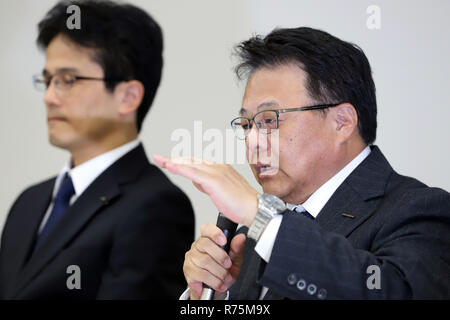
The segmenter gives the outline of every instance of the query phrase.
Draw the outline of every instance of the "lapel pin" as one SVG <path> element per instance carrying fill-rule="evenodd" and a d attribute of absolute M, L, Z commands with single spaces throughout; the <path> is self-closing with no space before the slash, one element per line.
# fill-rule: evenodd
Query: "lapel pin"
<path fill-rule="evenodd" d="M 102 203 L 104 204 L 108 204 L 108 201 L 106 197 L 105 196 L 101 196 L 100 199 L 100 201 L 104 202 Z"/>
<path fill-rule="evenodd" d="M 354 216 L 346 213 L 342 213 L 342 216 L 352 218 L 352 219 L 356 217 Z"/>

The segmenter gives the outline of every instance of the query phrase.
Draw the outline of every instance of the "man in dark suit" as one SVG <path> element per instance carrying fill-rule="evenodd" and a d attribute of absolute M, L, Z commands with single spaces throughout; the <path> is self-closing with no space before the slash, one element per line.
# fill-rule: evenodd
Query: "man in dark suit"
<path fill-rule="evenodd" d="M 28 188 L 17 199 L 10 210 L 2 235 L 0 253 L 0 298 L 7 299 L 160 299 L 175 298 L 185 285 L 182 270 L 184 254 L 193 240 L 194 230 L 194 215 L 189 199 L 156 167 L 150 164 L 138 136 L 144 118 L 150 107 L 159 85 L 162 68 L 162 33 L 157 23 L 146 13 L 137 7 L 105 1 L 74 1 L 57 3 L 39 24 L 38 44 L 46 50 L 46 64 L 42 74 L 34 78 L 35 87 L 45 89 L 49 140 L 53 145 L 70 151 L 71 157 L 58 176 Z M 68 5 L 78 5 L 82 16 L 80 29 L 69 29 L 66 25 Z"/>
<path fill-rule="evenodd" d="M 216 290 L 215 299 L 450 299 L 450 195 L 442 189 L 431 188 L 414 179 L 397 174 L 374 143 L 376 135 L 376 100 L 370 65 L 361 49 L 322 31 L 309 28 L 277 29 L 265 37 L 254 37 L 238 45 L 237 52 L 242 60 L 236 69 L 238 76 L 249 75 L 239 116 L 231 124 L 238 138 L 246 139 L 247 157 L 254 175 L 265 193 L 259 194 L 231 166 L 194 161 L 189 162 L 155 156 L 158 165 L 192 180 L 199 190 L 208 194 L 219 210 L 231 220 L 245 225 L 232 240 L 229 256 L 219 246 L 226 242 L 223 233 L 212 223 L 203 225 L 201 235 L 186 254 L 184 271 L 189 287 L 181 298 L 199 299 L 203 282 Z"/>

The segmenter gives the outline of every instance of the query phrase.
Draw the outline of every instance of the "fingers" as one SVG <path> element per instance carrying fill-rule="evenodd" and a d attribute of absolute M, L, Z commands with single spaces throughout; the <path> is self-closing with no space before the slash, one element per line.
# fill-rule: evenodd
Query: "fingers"
<path fill-rule="evenodd" d="M 180 175 L 186 178 L 191 180 L 196 183 L 201 184 L 205 182 L 205 178 L 209 177 L 205 175 L 204 172 L 193 166 L 192 166 L 177 164 L 173 162 L 165 162 L 165 168 L 170 172 L 174 174 Z"/>
<path fill-rule="evenodd" d="M 200 299 L 203 288 L 202 283 L 197 281 L 198 282 L 194 282 L 188 283 L 190 290 L 190 300 L 198 300 Z"/>
<path fill-rule="evenodd" d="M 232 265 L 231 260 L 227 253 L 211 240 L 207 238 L 201 237 L 193 245 L 196 250 L 200 253 L 193 258 L 193 262 L 197 264 L 198 266 L 207 268 L 208 266 L 212 265 L 212 261 L 208 258 L 211 257 L 214 261 L 214 262 L 218 264 L 227 270 Z"/>
<path fill-rule="evenodd" d="M 222 231 L 215 225 L 211 223 L 206 223 L 201 226 L 201 237 L 194 242 L 191 248 L 194 254 L 192 257 L 192 262 L 198 266 L 209 270 L 216 276 L 222 279 L 226 276 L 226 269 L 230 268 L 232 263 L 230 258 L 226 252 L 220 247 L 226 244 L 226 238 Z"/>
<path fill-rule="evenodd" d="M 154 155 L 154 159 L 156 164 L 161 167 L 167 169 L 173 173 L 181 175 L 192 180 L 193 176 L 209 174 L 211 174 L 215 172 L 214 166 L 218 166 L 219 167 L 223 165 L 206 160 L 193 158 L 170 158 L 159 155 Z"/>
<path fill-rule="evenodd" d="M 191 289 L 198 294 L 199 288 L 197 283 L 204 283 L 206 284 L 215 290 L 221 292 L 226 291 L 227 287 L 223 285 L 225 281 L 229 282 L 231 277 L 225 267 L 219 263 L 211 256 L 205 253 L 200 252 L 197 248 L 199 247 L 203 250 L 210 250 L 204 248 L 204 243 L 198 243 L 198 239 L 192 246 L 190 250 L 186 253 L 183 268 L 186 280 Z M 209 241 L 214 245 L 217 250 L 215 251 L 223 251 L 221 248 L 214 244 L 211 240 L 207 239 Z M 218 252 L 213 255 L 222 255 Z"/>
<path fill-rule="evenodd" d="M 163 168 L 165 168 L 165 165 L 168 160 L 169 159 L 165 157 L 160 155 L 154 155 L 154 160 L 157 165 Z"/>
<path fill-rule="evenodd" d="M 243 261 L 243 254 L 244 246 L 246 238 L 244 234 L 237 234 L 232 240 L 230 246 L 230 252 L 229 254 L 232 261 L 232 267 L 228 269 L 232 279 L 231 283 L 225 282 L 225 283 L 229 288 L 234 282 L 238 278 Z"/>
<path fill-rule="evenodd" d="M 154 159 L 156 164 L 162 168 L 166 169 L 173 174 L 180 175 L 186 178 L 191 180 L 196 186 L 201 191 L 206 193 L 203 185 L 209 181 L 214 180 L 210 178 L 214 177 L 209 171 L 209 166 L 208 162 L 201 162 L 200 160 L 190 159 L 172 159 L 158 155 L 154 155 Z"/>
<path fill-rule="evenodd" d="M 245 243 L 246 237 L 244 234 L 237 234 L 232 240 L 230 246 L 230 258 L 232 259 L 234 258 L 242 255 Z"/>
<path fill-rule="evenodd" d="M 155 154 L 154 157 L 155 162 L 158 166 L 165 167 L 166 167 L 166 164 L 174 164 L 182 166 L 199 167 L 207 167 L 212 165 L 216 163 L 213 162 L 205 159 L 189 158 L 170 158 L 160 155 Z"/>
<path fill-rule="evenodd" d="M 258 202 L 257 197 L 258 193 L 233 167 L 228 164 L 220 164 L 191 158 L 189 159 L 172 159 L 155 154 L 154 158 L 156 163 L 170 172 L 184 177 L 191 180 L 195 187 L 208 195 L 218 210 L 231 220 L 238 223 L 242 223 L 249 226 L 256 215 Z"/>
<path fill-rule="evenodd" d="M 205 189 L 199 184 L 193 181 L 192 180 L 193 185 L 200 191 L 204 193 L 206 193 Z"/>
<path fill-rule="evenodd" d="M 226 238 L 223 232 L 215 224 L 208 222 L 203 224 L 202 224 L 200 229 L 201 233 L 201 236 L 204 237 L 208 238 L 215 242 L 217 245 L 222 246 L 226 244 Z"/>
<path fill-rule="evenodd" d="M 232 261 L 228 255 L 220 246 L 226 244 L 226 239 L 223 233 L 218 227 L 211 223 L 206 223 L 201 226 L 201 237 L 196 240 L 192 245 L 190 250 L 186 253 L 183 268 L 186 280 L 191 290 L 191 298 L 194 299 L 200 296 L 202 291 L 201 284 L 204 283 L 219 292 L 225 292 L 231 285 L 234 281 L 229 271 L 232 266 Z"/>

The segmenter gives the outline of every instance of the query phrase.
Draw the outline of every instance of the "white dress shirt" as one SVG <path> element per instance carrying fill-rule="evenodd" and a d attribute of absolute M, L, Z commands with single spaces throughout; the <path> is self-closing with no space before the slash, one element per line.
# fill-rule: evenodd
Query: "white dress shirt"
<path fill-rule="evenodd" d="M 136 139 L 119 147 L 109 151 L 89 160 L 74 168 L 71 168 L 72 159 L 71 159 L 64 165 L 55 182 L 52 196 L 52 200 L 46 212 L 38 230 L 38 234 L 42 231 L 49 217 L 54 205 L 54 200 L 64 176 L 67 172 L 71 178 L 74 186 L 75 193 L 70 200 L 71 206 L 78 198 L 98 176 L 124 155 L 129 152 L 140 144 L 139 140 Z"/>

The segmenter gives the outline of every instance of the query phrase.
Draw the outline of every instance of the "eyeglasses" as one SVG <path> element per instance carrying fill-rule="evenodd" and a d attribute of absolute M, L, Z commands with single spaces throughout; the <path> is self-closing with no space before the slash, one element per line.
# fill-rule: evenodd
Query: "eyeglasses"
<path fill-rule="evenodd" d="M 231 122 L 231 126 L 235 134 L 238 139 L 245 140 L 252 128 L 252 122 L 255 122 L 257 129 L 266 134 L 270 134 L 272 130 L 278 129 L 279 125 L 279 114 L 284 113 L 296 111 L 300 111 L 319 110 L 325 109 L 337 106 L 343 102 L 335 104 L 325 104 L 310 106 L 295 108 L 282 109 L 274 110 L 266 110 L 256 113 L 253 118 L 241 117 L 234 118 Z"/>
<path fill-rule="evenodd" d="M 46 91 L 50 85 L 52 81 L 55 87 L 60 90 L 66 91 L 72 88 L 76 81 L 83 80 L 93 80 L 109 82 L 119 82 L 124 80 L 112 79 L 101 78 L 89 77 L 78 76 L 68 73 L 58 73 L 52 76 L 40 75 L 34 75 L 32 79 L 35 89 L 39 91 Z"/>

